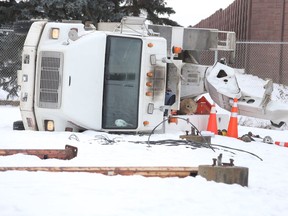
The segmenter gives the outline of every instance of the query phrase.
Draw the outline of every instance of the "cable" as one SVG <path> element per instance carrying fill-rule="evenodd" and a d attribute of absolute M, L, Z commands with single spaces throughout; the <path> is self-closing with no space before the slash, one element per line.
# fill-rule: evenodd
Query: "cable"
<path fill-rule="evenodd" d="M 190 124 L 205 141 L 205 143 L 189 140 L 182 140 L 168 139 L 162 140 L 150 141 L 151 136 L 160 125 L 169 120 L 169 118 L 165 119 L 158 124 L 153 129 L 150 133 L 147 141 L 129 141 L 127 142 L 138 144 L 147 144 L 149 148 L 152 145 L 163 145 L 172 146 L 187 145 L 191 147 L 194 147 L 194 149 L 203 147 L 212 149 L 215 153 L 215 149 L 220 150 L 217 148 L 213 148 L 213 146 L 216 147 L 221 147 L 221 148 L 233 150 L 250 154 L 256 157 L 260 160 L 263 161 L 263 159 L 257 155 L 251 152 L 241 149 L 226 146 L 217 144 L 209 144 L 204 136 L 203 137 L 198 129 L 198 128 L 187 119 L 180 117 L 172 117 L 175 118 L 180 119 L 185 121 Z M 97 137 L 96 135 L 94 140 L 104 140 L 105 144 L 113 144 L 115 143 L 120 141 L 116 139 L 118 138 L 110 139 L 109 138 L 109 137 L 102 135 L 98 135 Z M 74 139 L 79 137 L 74 135 L 70 135 L 69 139 L 74 138 Z M 230 151 L 229 150 L 230 153 L 235 154 L 234 152 Z"/>
<path fill-rule="evenodd" d="M 212 146 L 216 146 L 225 148 L 238 151 L 247 153 L 252 155 L 256 157 L 262 161 L 263 161 L 263 159 L 257 155 L 251 152 L 241 149 L 230 147 L 217 144 L 211 144 Z"/>
<path fill-rule="evenodd" d="M 160 125 L 169 120 L 169 118 L 168 118 L 166 119 L 165 119 L 162 121 L 157 125 L 156 125 L 150 133 L 148 137 L 147 143 L 149 148 L 150 146 L 151 148 L 150 144 L 150 138 L 153 133 L 154 135 L 154 132 Z"/>
<path fill-rule="evenodd" d="M 98 135 L 94 136 L 95 138 L 88 141 L 95 140 L 97 141 L 98 140 L 105 142 L 104 143 L 103 145 L 108 145 L 116 143 L 120 141 L 121 140 L 116 140 L 118 139 L 120 139 L 116 137 L 112 139 L 111 140 L 108 136 L 104 135 Z"/>
<path fill-rule="evenodd" d="M 202 148 L 211 148 L 211 146 L 215 147 L 214 149 L 213 147 L 213 151 L 215 151 L 215 149 L 220 150 L 220 149 L 216 147 L 222 147 L 221 148 L 233 150 L 250 154 L 255 157 L 262 161 L 263 161 L 263 159 L 257 155 L 251 152 L 241 149 L 235 148 L 217 144 L 213 144 L 203 143 L 195 141 L 187 140 L 165 139 L 166 140 L 146 141 L 127 141 L 134 144 L 143 144 L 147 145 L 148 144 L 150 148 L 152 144 L 153 145 L 158 145 L 175 146 L 179 146 L 181 145 L 186 146 L 193 147 L 193 149 Z M 99 136 L 95 136 L 95 139 L 93 140 L 104 140 L 105 144 L 104 145 L 114 144 L 115 143 L 120 141 L 116 139 L 118 138 L 110 139 L 106 136 L 100 135 Z M 232 151 L 228 151 L 232 154 L 234 154 L 236 153 Z M 223 150 L 223 149 L 221 150 L 226 151 L 228 150 Z"/>
<path fill-rule="evenodd" d="M 204 136 L 203 137 L 201 133 L 195 125 L 188 120 L 190 119 L 187 119 L 180 117 L 175 116 L 175 117 L 172 118 L 176 118 L 182 120 L 183 120 L 190 124 L 203 139 L 205 140 L 205 144 L 207 144 L 215 153 L 215 151 L 212 146 L 208 143 L 206 138 Z M 148 137 L 148 143 L 147 141 L 148 147 L 152 147 L 150 145 L 150 138 L 153 133 L 154 135 L 154 132 L 160 125 L 169 120 L 169 116 L 167 119 L 165 119 L 162 121 L 157 125 L 156 125 L 150 133 Z"/>
<path fill-rule="evenodd" d="M 80 140 L 76 134 L 72 134 L 67 138 L 71 140 L 74 139 L 79 142 Z"/>

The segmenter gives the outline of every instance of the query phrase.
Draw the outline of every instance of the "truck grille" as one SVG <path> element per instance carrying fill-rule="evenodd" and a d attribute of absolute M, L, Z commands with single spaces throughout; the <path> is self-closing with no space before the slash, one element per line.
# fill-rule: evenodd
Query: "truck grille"
<path fill-rule="evenodd" d="M 40 65 L 40 74 L 38 82 L 39 84 L 39 92 L 38 96 L 39 100 L 39 107 L 44 108 L 60 108 L 61 86 L 60 82 L 62 75 L 62 64 L 61 64 L 63 57 L 62 53 L 56 52 L 49 52 L 45 51 L 47 52 L 41 52 L 40 57 L 41 60 Z"/>

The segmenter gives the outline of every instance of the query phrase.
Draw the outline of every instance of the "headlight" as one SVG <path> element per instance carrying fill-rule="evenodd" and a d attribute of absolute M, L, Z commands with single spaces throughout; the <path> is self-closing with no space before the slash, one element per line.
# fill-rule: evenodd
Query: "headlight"
<path fill-rule="evenodd" d="M 54 131 L 55 130 L 54 125 L 54 121 L 52 120 L 46 120 L 44 121 L 45 127 L 45 131 Z"/>
<path fill-rule="evenodd" d="M 51 33 L 51 38 L 54 39 L 58 39 L 60 34 L 60 29 L 58 28 L 52 28 Z"/>

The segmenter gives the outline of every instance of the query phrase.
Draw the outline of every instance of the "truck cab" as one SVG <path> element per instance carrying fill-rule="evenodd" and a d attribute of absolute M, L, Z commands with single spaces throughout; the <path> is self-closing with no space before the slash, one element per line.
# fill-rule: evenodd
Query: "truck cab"
<path fill-rule="evenodd" d="M 28 34 L 24 45 L 22 70 L 18 75 L 21 87 L 21 97 L 20 106 L 22 118 L 26 129 L 56 131 L 90 129 L 97 130 L 137 131 L 150 130 L 163 119 L 163 113 L 160 109 L 165 99 L 166 63 L 159 61 L 154 57 L 161 59 L 166 57 L 166 39 L 159 37 L 148 37 L 133 33 L 125 34 L 119 32 L 99 31 L 92 29 L 87 30 L 83 24 L 77 23 L 69 23 L 45 22 L 41 21 L 33 24 Z"/>

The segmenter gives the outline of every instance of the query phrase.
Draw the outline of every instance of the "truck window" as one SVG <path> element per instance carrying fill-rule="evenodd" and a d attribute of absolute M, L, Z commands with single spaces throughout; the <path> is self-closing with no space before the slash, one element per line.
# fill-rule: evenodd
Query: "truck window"
<path fill-rule="evenodd" d="M 102 124 L 102 128 L 107 129 L 136 129 L 138 124 L 138 112 L 139 90 L 141 63 L 142 40 L 134 38 L 128 38 L 112 36 L 108 36 L 107 41 L 105 63 L 104 95 L 103 96 Z"/>

